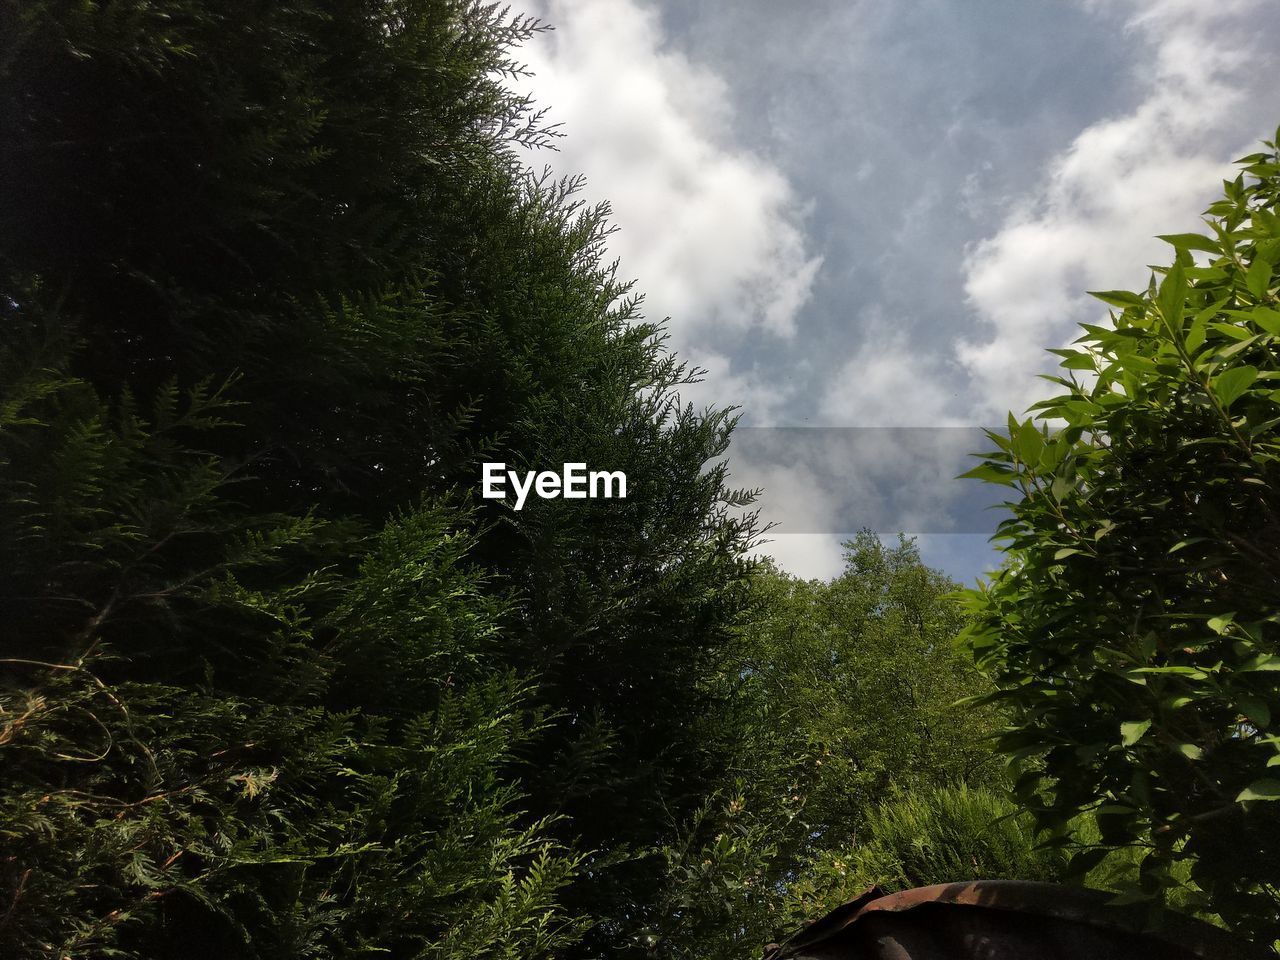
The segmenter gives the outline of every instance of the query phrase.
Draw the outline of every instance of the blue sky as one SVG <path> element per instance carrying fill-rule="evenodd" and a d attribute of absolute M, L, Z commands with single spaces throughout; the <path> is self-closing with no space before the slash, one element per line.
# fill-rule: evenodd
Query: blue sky
<path fill-rule="evenodd" d="M 1148 265 L 1168 260 L 1156 235 L 1194 229 L 1231 163 L 1280 124 L 1280 2 L 1261 0 L 814 0 L 779 5 L 760 0 L 528 0 L 523 7 L 555 27 L 521 52 L 536 75 L 521 82 L 564 127 L 558 151 L 529 158 L 565 174 L 586 174 L 586 198 L 610 200 L 618 230 L 610 244 L 655 318 L 668 317 L 672 346 L 709 374 L 689 395 L 696 403 L 739 404 L 754 427 L 953 428 L 993 425 L 1044 394 L 1049 349 L 1073 340 L 1076 324 L 1106 317 L 1084 290 L 1145 286 Z M 786 568 L 804 576 L 832 576 L 841 569 L 840 530 L 851 525 L 906 527 L 919 536 L 925 559 L 967 580 L 993 561 L 984 537 L 944 508 L 885 515 L 889 491 L 918 488 L 929 503 L 966 496 L 952 477 L 964 460 L 921 466 L 909 441 L 872 464 L 858 457 L 830 468 L 730 460 L 738 481 L 766 486 L 761 513 L 779 524 L 767 550 Z"/>

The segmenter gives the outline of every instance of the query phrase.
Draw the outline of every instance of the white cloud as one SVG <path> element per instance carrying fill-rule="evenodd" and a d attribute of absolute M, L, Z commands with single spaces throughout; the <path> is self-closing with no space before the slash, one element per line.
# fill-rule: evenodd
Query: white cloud
<path fill-rule="evenodd" d="M 700 381 L 680 387 L 681 399 L 697 408 L 712 407 L 720 409 L 735 405 L 753 426 L 776 426 L 787 397 L 787 389 L 757 367 L 734 370 L 731 357 L 718 351 L 701 348 L 687 348 L 679 351 L 681 358 L 692 367 L 703 371 Z"/>
<path fill-rule="evenodd" d="M 1046 170 L 1041 189 L 1017 202 L 1001 229 L 969 250 L 965 288 L 968 302 L 982 323 L 982 336 L 961 342 L 958 355 L 973 380 L 975 413 L 982 418 L 1001 417 L 1005 409 L 1021 410 L 1044 393 L 1044 386 L 1032 376 L 1052 366 L 1044 350 L 1075 338 L 1075 324 L 1105 317 L 1105 309 L 1083 294 L 1086 289 L 1142 288 L 1148 279 L 1145 264 L 1168 262 L 1172 251 L 1153 235 L 1197 229 L 1199 214 L 1215 194 L 1222 177 L 1233 175 L 1228 161 L 1251 146 L 1276 121 L 1264 51 L 1250 51 L 1249 15 L 1262 7 L 1262 0 L 1230 0 L 1208 3 L 1185 0 L 1087 0 L 1086 7 L 1100 15 L 1124 17 L 1133 43 L 1143 98 L 1130 113 L 1091 124 Z"/>
<path fill-rule="evenodd" d="M 844 570 L 844 553 L 842 544 L 850 535 L 838 534 L 781 534 L 773 533 L 767 542 L 755 551 L 756 555 L 771 557 L 779 568 L 795 576 L 805 579 L 831 580 Z"/>
<path fill-rule="evenodd" d="M 839 574 L 844 567 L 842 545 L 847 534 L 810 532 L 829 529 L 837 512 L 836 500 L 826 478 L 804 464 L 754 463 L 744 459 L 739 453 L 731 455 L 731 482 L 735 487 L 764 490 L 762 498 L 757 504 L 764 522 L 776 524 L 753 554 L 772 558 L 779 568 L 805 579 L 830 579 Z"/>
<path fill-rule="evenodd" d="M 724 340 L 765 332 L 785 339 L 795 332 L 797 314 L 807 301 L 821 260 L 809 254 L 803 230 L 806 209 L 780 170 L 739 144 L 735 132 L 750 122 L 732 111 L 727 87 L 718 76 L 665 45 L 657 16 L 634 0 L 544 0 L 534 12 L 556 28 L 533 39 L 520 53 L 536 75 L 528 83 L 536 100 L 551 107 L 551 119 L 564 125 L 559 154 L 537 153 L 529 159 L 533 165 L 549 162 L 560 174 L 586 174 L 588 197 L 610 201 L 619 230 L 610 241 L 610 252 L 621 259 L 621 275 L 637 278 L 650 318 L 671 317 L 672 344 L 679 353 L 698 346 L 722 348 Z M 728 396 L 727 403 L 751 399 Z"/>
<path fill-rule="evenodd" d="M 912 343 L 907 334 L 891 322 L 877 306 L 863 310 L 857 321 L 861 344 L 832 381 L 825 385 L 820 410 L 827 424 L 841 426 L 912 426 L 927 427 L 963 425 L 965 421 L 957 400 L 956 377 L 936 351 L 936 343 Z"/>

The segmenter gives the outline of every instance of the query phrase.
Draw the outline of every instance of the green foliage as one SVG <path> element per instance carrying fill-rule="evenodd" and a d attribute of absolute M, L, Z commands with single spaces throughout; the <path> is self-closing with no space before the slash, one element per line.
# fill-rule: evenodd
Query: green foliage
<path fill-rule="evenodd" d="M 737 515 L 750 498 L 727 488 L 723 460 L 734 417 L 681 405 L 676 392 L 695 374 L 672 357 L 604 256 L 607 211 L 575 200 L 576 183 L 528 176 L 512 148 L 553 137 L 527 102 L 509 92 L 513 48 L 539 27 L 531 20 L 464 0 L 114 3 L 0 2 L 1 179 L 23 186 L 0 197 L 0 565 L 1 751 L 0 952 L 17 956 L 337 956 L 528 957 L 606 952 L 631 940 L 662 899 L 661 851 L 724 782 L 734 740 L 714 722 L 730 695 L 718 678 L 747 606 L 753 519 Z M 631 500 L 534 503 L 520 513 L 476 495 L 482 460 L 528 468 L 579 460 L 628 473 Z"/>
<path fill-rule="evenodd" d="M 824 833 L 855 821 L 857 813 L 884 797 L 892 784 L 908 787 L 965 782 L 975 785 L 1000 783 L 1001 772 L 986 739 L 998 720 L 990 708 L 972 708 L 959 701 L 989 692 L 989 685 L 966 658 L 955 653 L 952 642 L 965 620 L 947 597 L 958 585 L 922 564 L 915 544 L 903 539 L 894 547 L 884 546 L 874 534 L 864 532 L 846 545 L 846 571 L 829 584 L 774 575 L 760 577 L 761 611 L 749 634 L 750 642 L 742 667 L 767 717 L 760 718 L 778 740 L 785 740 L 784 755 L 819 757 L 831 794 L 822 800 Z"/>
<path fill-rule="evenodd" d="M 554 137 L 532 105 L 510 92 L 514 48 L 540 27 L 492 5 L 461 0 L 0 2 L 0 180 L 0 262 L 0 870 L 0 953 L 17 957 L 743 957 L 831 903 L 836 850 L 923 877 L 893 833 L 909 824 L 902 796 L 964 797 L 919 827 L 1010 868 L 1022 854 L 967 816 L 1002 779 L 984 738 L 1000 719 L 992 708 L 955 706 L 989 687 L 950 644 L 963 618 L 943 597 L 956 586 L 923 566 L 910 543 L 889 549 L 867 534 L 850 544 L 848 571 L 831 585 L 796 581 L 746 559 L 757 533 L 749 495 L 726 486 L 733 411 L 696 411 L 678 398 L 692 378 L 605 257 L 609 212 L 576 199 L 577 183 L 528 174 L 512 149 Z M 627 501 L 531 501 L 522 512 L 476 496 L 481 463 L 492 459 L 523 471 L 576 461 L 627 473 Z M 1266 376 L 1215 380 L 1223 410 L 1250 410 Z"/>
<path fill-rule="evenodd" d="M 252 584 L 298 549 L 330 535 L 325 527 L 304 521 L 259 522 L 236 539 L 223 533 L 240 511 L 216 485 L 174 480 L 208 476 L 208 461 L 130 416 L 113 427 L 106 416 L 65 424 L 67 441 L 92 464 L 115 463 L 123 480 L 110 493 L 89 484 L 44 489 L 73 520 L 82 558 L 44 568 L 62 573 L 61 591 L 96 585 L 100 569 L 110 581 L 98 593 L 48 598 L 45 611 L 76 599 L 86 648 L 64 662 L 34 659 L 48 645 L 30 632 L 7 665 L 24 683 L 7 689 L 0 704 L 0 745 L 6 768 L 0 862 L 11 901 L 1 935 L 8 955 L 102 956 L 310 956 L 389 947 L 426 956 L 538 956 L 574 938 L 576 924 L 555 912 L 556 895 L 576 865 L 537 821 L 521 826 L 520 794 L 499 775 L 531 731 L 526 689 L 486 654 L 500 611 L 461 562 L 472 541 L 449 531 L 445 509 L 428 507 L 393 523 L 363 547 L 366 556 L 350 578 L 301 566 L 268 587 Z M 396 668 L 377 677 L 383 697 L 354 696 L 367 657 L 392 644 L 402 653 Z M 185 569 L 166 555 L 190 539 L 230 544 L 220 560 Z M 28 500 L 29 541 L 46 529 L 50 511 L 34 496 Z M 347 636 L 346 621 L 359 622 L 360 651 L 318 638 Z M 131 627 L 113 644 L 101 638 L 112 621 Z M 167 433 L 191 428 L 193 402 Z M 200 648 L 184 637 L 189 629 L 216 643 Z M 334 708 L 341 700 L 359 700 L 359 711 Z M 74 576 L 85 565 L 95 573 L 86 581 Z"/>
<path fill-rule="evenodd" d="M 234 494 L 244 481 L 197 444 L 228 428 L 235 408 L 215 392 L 163 390 L 145 416 L 127 395 L 111 406 L 65 370 L 70 353 L 54 344 L 22 371 L 20 355 L 8 354 L 0 442 L 4 478 L 6 685 L 0 696 L 0 748 L 7 777 L 0 799 L 0 877 L 6 904 L 0 942 L 6 956 L 313 956 L 388 949 L 425 956 L 541 956 L 577 937 L 581 924 L 558 908 L 558 896 L 578 862 L 551 837 L 548 823 L 524 816 L 520 793 L 502 773 L 536 731 L 527 688 L 493 655 L 502 610 L 464 559 L 474 540 L 450 525 L 466 516 L 442 505 L 425 506 L 391 522 L 374 538 L 336 521 L 246 513 Z"/>
<path fill-rule="evenodd" d="M 1112 327 L 1087 326 L 1078 350 L 1062 351 L 1067 378 L 1053 378 L 1066 392 L 1035 407 L 1037 417 L 990 436 L 998 447 L 973 474 L 1013 489 L 1012 515 L 999 529 L 1008 560 L 989 585 L 969 595 L 966 642 L 996 683 L 1013 720 L 999 745 L 1022 766 L 1016 792 L 1044 826 L 1063 833 L 1081 810 L 1095 814 L 1100 836 L 1075 864 L 1080 873 L 1107 849 L 1144 848 L 1137 893 L 1161 899 L 1190 876 L 1185 902 L 1266 943 L 1280 937 L 1280 819 L 1275 808 L 1280 745 L 1272 726 L 1280 710 L 1280 466 L 1280 369 L 1277 365 L 1280 163 L 1270 142 L 1267 151 L 1242 159 L 1243 171 L 1208 210 L 1209 234 L 1165 236 L 1176 256 L 1143 293 L 1113 291 L 1096 295 L 1115 308 Z"/>
<path fill-rule="evenodd" d="M 830 583 L 800 580 L 764 567 L 754 578 L 754 614 L 735 656 L 724 664 L 720 684 L 734 692 L 710 733 L 734 744 L 725 780 L 661 854 L 668 879 L 660 906 L 636 937 L 636 956 L 734 958 L 747 956 L 861 891 L 846 884 L 849 858 L 863 848 L 880 807 L 906 795 L 951 797 L 951 787 L 969 783 L 988 805 L 997 803 L 980 790 L 1002 786 L 1001 768 L 985 739 L 997 720 L 990 708 L 960 708 L 955 701 L 989 692 L 989 685 L 951 643 L 963 620 L 947 596 L 957 585 L 923 565 L 913 542 L 885 547 L 875 535 L 865 532 L 846 545 L 846 571 Z"/>
<path fill-rule="evenodd" d="M 910 791 L 899 790 L 870 810 L 857 844 L 826 853 L 813 868 L 803 890 L 795 891 L 806 902 L 817 896 L 815 904 L 848 901 L 874 884 L 890 892 L 933 884 L 991 878 L 1048 881 L 1059 879 L 1066 863 L 1060 853 L 1039 846 L 1032 820 L 999 793 L 960 786 L 926 786 Z"/>

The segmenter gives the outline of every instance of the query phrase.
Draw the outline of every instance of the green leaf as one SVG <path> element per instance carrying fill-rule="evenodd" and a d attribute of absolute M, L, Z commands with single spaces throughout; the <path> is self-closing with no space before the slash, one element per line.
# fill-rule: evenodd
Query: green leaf
<path fill-rule="evenodd" d="M 1032 419 L 1028 420 L 1020 425 L 1017 438 L 1018 442 L 1017 450 L 1021 458 L 1025 463 L 1034 465 L 1038 463 L 1043 450 L 1044 440 L 1043 435 Z"/>
<path fill-rule="evenodd" d="M 1193 319 L 1186 341 L 1187 350 L 1193 353 L 1203 344 L 1207 334 L 1208 324 L 1211 319 L 1219 314 L 1230 298 L 1224 298 L 1197 313 Z"/>
<path fill-rule="evenodd" d="M 1265 296 L 1270 283 L 1272 272 L 1272 265 L 1262 259 L 1255 259 L 1248 269 L 1245 277 L 1246 287 L 1253 296 L 1260 299 Z"/>
<path fill-rule="evenodd" d="M 1214 391 L 1224 408 L 1229 408 L 1252 384 L 1257 378 L 1259 371 L 1253 366 L 1243 366 L 1226 371 L 1215 378 L 1212 385 Z"/>
<path fill-rule="evenodd" d="M 1170 330 L 1176 331 L 1181 329 L 1184 308 L 1187 290 L 1186 279 L 1181 265 L 1176 263 L 1171 268 L 1159 287 L 1158 300 L 1159 309 Z"/>
<path fill-rule="evenodd" d="M 1271 714 L 1267 703 L 1260 698 L 1249 695 L 1238 697 L 1237 705 L 1241 713 L 1259 730 L 1267 728 L 1270 724 Z"/>
<path fill-rule="evenodd" d="M 1221 255 L 1221 247 L 1219 243 L 1208 237 L 1198 234 L 1188 233 L 1168 235 L 1161 235 L 1156 238 L 1171 244 L 1178 250 L 1198 250 Z"/>
<path fill-rule="evenodd" d="M 1254 346 L 1261 339 L 1261 335 L 1251 335 L 1245 339 L 1229 346 L 1217 352 L 1214 358 L 1220 362 L 1230 359 L 1235 355 Z"/>
<path fill-rule="evenodd" d="M 1207 679 L 1208 675 L 1205 671 L 1193 667 L 1178 665 L 1169 665 L 1167 666 L 1143 667 L 1132 669 L 1129 673 L 1185 676 L 1194 679 Z"/>
<path fill-rule="evenodd" d="M 1082 553 L 1081 549 L 1068 547 L 1057 550 L 1054 555 L 1054 561 L 1064 559 L 1070 556 Z"/>
<path fill-rule="evenodd" d="M 1122 744 L 1127 747 L 1136 743 L 1147 731 L 1150 727 L 1152 723 L 1151 719 L 1136 721 L 1129 721 L 1122 723 L 1120 727 L 1122 739 Z"/>
<path fill-rule="evenodd" d="M 1066 869 L 1066 876 L 1073 878 L 1082 878 L 1094 869 L 1111 853 L 1110 849 L 1103 847 L 1094 847 L 1077 853 L 1072 856 Z"/>
<path fill-rule="evenodd" d="M 1280 780 L 1265 778 L 1254 781 L 1254 782 L 1240 792 L 1236 799 L 1237 802 L 1260 801 L 1269 801 L 1280 800 Z"/>
<path fill-rule="evenodd" d="M 1060 365 L 1062 368 L 1074 370 L 1087 370 L 1091 371 L 1096 369 L 1096 360 L 1092 354 L 1084 352 L 1075 352 L 1063 360 Z"/>
<path fill-rule="evenodd" d="M 1245 341 L 1255 336 L 1250 330 L 1238 324 L 1226 323 L 1212 323 L 1211 329 L 1231 339 L 1238 341 Z M 1239 311 L 1231 311 L 1234 313 Z"/>
<path fill-rule="evenodd" d="M 985 463 L 959 475 L 957 479 L 975 479 L 1008 486 L 1012 486 L 1014 474 L 1011 468 L 995 463 Z"/>
<path fill-rule="evenodd" d="M 1227 630 L 1234 620 L 1235 613 L 1231 612 L 1226 614 L 1210 618 L 1207 622 L 1208 627 L 1216 633 L 1220 635 L 1226 634 Z"/>
<path fill-rule="evenodd" d="M 1280 311 L 1258 305 L 1251 312 L 1250 320 L 1268 333 L 1275 335 L 1280 335 Z"/>
<path fill-rule="evenodd" d="M 1046 443 L 1038 464 L 1041 473 L 1053 473 L 1069 451 L 1070 445 L 1060 435 Z"/>
<path fill-rule="evenodd" d="M 1280 671 L 1280 656 L 1258 653 L 1240 665 L 1238 669 L 1245 672 Z"/>
<path fill-rule="evenodd" d="M 1145 302 L 1141 295 L 1126 291 L 1113 290 L 1109 291 L 1088 291 L 1088 295 L 1110 305 L 1122 308 L 1131 307 L 1142 308 Z"/>

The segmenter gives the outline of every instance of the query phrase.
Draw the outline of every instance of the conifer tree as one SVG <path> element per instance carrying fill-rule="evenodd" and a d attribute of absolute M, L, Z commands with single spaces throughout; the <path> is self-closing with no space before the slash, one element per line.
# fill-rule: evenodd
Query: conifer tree
<path fill-rule="evenodd" d="M 0 163 L 0 228 L 3 392 L 0 405 L 0 593 L 3 621 L 0 949 L 13 956 L 343 956 L 380 949 L 394 956 L 537 956 L 626 946 L 662 887 L 650 855 L 697 806 L 725 763 L 717 743 L 697 734 L 719 702 L 709 679 L 743 612 L 751 527 L 720 466 L 733 418 L 680 405 L 676 391 L 689 378 L 603 257 L 607 210 L 577 205 L 574 184 L 527 176 L 513 150 L 551 136 L 530 104 L 511 92 L 513 47 L 537 29 L 532 21 L 462 0 L 112 3 L 0 2 L 0 101 L 6 132 Z M 536 503 L 521 513 L 477 498 L 480 462 L 489 458 L 521 469 L 578 460 L 628 472 L 629 500 Z"/>

